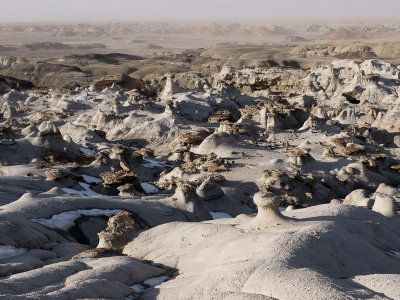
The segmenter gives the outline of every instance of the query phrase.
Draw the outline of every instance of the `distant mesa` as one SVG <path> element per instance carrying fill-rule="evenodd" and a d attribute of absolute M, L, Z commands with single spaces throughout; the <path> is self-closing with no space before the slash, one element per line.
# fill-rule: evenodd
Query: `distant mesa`
<path fill-rule="evenodd" d="M 134 43 L 144 43 L 147 41 L 144 39 L 135 39 L 130 42 Z"/>
<path fill-rule="evenodd" d="M 37 42 L 33 43 L 29 43 L 23 44 L 21 48 L 24 50 L 34 51 L 47 50 L 70 50 L 75 49 L 79 50 L 94 49 L 103 49 L 107 48 L 105 44 L 99 43 L 85 43 L 73 45 L 56 42 Z"/>
<path fill-rule="evenodd" d="M 32 82 L 35 87 L 50 87 L 55 88 L 59 87 L 61 88 L 71 86 L 78 82 L 82 84 L 89 84 L 93 79 L 92 77 L 84 72 L 78 67 L 59 64 L 52 64 L 44 62 L 36 62 L 32 63 L 27 63 L 15 64 L 10 68 L 2 70 L 2 74 L 8 76 Z"/>
<path fill-rule="evenodd" d="M 286 42 L 291 43 L 296 43 L 309 42 L 310 40 L 304 38 L 299 36 L 287 36 L 286 38 Z"/>
<path fill-rule="evenodd" d="M 96 49 L 105 49 L 108 47 L 104 44 L 100 43 L 91 43 L 87 44 L 79 44 L 75 46 L 75 49 L 79 50 Z"/>
<path fill-rule="evenodd" d="M 25 49 L 32 51 L 47 50 L 69 50 L 73 49 L 73 46 L 61 43 L 53 42 L 37 42 L 33 43 L 27 43 L 22 45 L 22 48 Z"/>
<path fill-rule="evenodd" d="M 8 46 L 4 46 L 0 45 L 0 51 L 5 51 L 16 50 L 16 48 Z"/>
<path fill-rule="evenodd" d="M 102 63 L 114 65 L 120 64 L 123 61 L 143 60 L 143 58 L 139 56 L 120 53 L 99 54 L 95 53 L 91 53 L 87 54 L 81 54 L 83 55 L 75 54 L 65 56 L 61 61 L 80 65 L 84 66 L 94 63 Z"/>
<path fill-rule="evenodd" d="M 344 29 L 342 30 L 334 30 L 329 32 L 324 35 L 324 38 L 334 40 L 344 40 L 357 39 L 361 39 L 365 37 L 359 32 Z"/>
<path fill-rule="evenodd" d="M 362 59 L 377 58 L 378 56 L 372 51 L 348 51 L 350 52 L 345 52 L 336 54 L 334 57 L 341 59 Z"/>
<path fill-rule="evenodd" d="M 143 50 L 157 50 L 164 49 L 164 47 L 154 44 L 148 43 L 144 45 L 140 48 Z"/>
<path fill-rule="evenodd" d="M 328 29 L 326 28 L 328 27 L 320 25 L 316 24 L 308 24 L 304 26 L 304 31 L 307 32 L 324 32 Z"/>

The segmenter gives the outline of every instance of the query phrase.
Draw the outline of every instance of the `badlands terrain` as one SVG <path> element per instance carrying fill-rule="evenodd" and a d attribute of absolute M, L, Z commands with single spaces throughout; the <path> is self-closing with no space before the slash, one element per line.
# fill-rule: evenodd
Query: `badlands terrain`
<path fill-rule="evenodd" d="M 366 24 L 248 25 L 231 23 L 210 25 L 146 24 L 66 25 L 1 25 L 0 66 L 0 299 L 6 299 L 366 299 L 400 299 L 400 68 L 400 30 L 397 24 L 370 23 Z"/>

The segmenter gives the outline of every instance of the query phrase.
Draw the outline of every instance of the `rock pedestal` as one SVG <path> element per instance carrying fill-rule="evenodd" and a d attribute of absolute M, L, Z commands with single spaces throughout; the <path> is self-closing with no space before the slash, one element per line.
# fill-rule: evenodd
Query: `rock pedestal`
<path fill-rule="evenodd" d="M 130 237 L 134 230 L 134 221 L 128 212 L 122 211 L 108 220 L 108 227 L 104 230 L 98 233 L 99 239 L 99 243 L 97 248 L 107 249 L 112 250 L 118 252 L 122 252 L 123 248 L 128 241 Z"/>
<path fill-rule="evenodd" d="M 258 208 L 258 213 L 253 223 L 254 226 L 259 227 L 268 227 L 272 226 L 281 225 L 287 222 L 287 218 L 284 217 L 279 210 L 280 200 L 271 193 L 263 192 L 259 192 L 254 195 L 254 201 Z"/>

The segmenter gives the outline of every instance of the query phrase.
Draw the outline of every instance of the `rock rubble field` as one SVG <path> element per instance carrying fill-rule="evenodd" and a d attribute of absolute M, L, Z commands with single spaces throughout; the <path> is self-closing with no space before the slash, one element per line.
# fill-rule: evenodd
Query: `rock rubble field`
<path fill-rule="evenodd" d="M 341 59 L 309 69 L 286 67 L 236 67 L 225 63 L 216 71 L 168 73 L 145 81 L 125 76 L 110 76 L 95 81 L 86 77 L 72 88 L 55 88 L 60 82 L 83 75 L 72 67 L 58 68 L 41 65 L 35 70 L 46 68 L 46 74 L 34 80 L 52 88 L 38 88 L 30 81 L 0 75 L 0 299 L 238 299 L 400 299 L 400 70 L 397 66 L 379 59 L 355 60 Z"/>

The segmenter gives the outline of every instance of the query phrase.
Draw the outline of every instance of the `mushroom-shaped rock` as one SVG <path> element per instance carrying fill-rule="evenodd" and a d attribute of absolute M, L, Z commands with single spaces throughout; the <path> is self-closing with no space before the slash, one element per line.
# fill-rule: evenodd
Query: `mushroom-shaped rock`
<path fill-rule="evenodd" d="M 290 152 L 289 164 L 290 163 L 294 165 L 302 165 L 306 163 L 310 162 L 314 160 L 312 156 L 310 155 L 308 150 L 304 149 L 296 148 Z"/>
<path fill-rule="evenodd" d="M 183 150 L 179 150 L 174 153 L 168 158 L 168 161 L 173 161 L 178 162 L 182 161 L 187 163 L 188 162 L 193 162 L 191 161 L 195 160 L 195 156 L 193 152 Z"/>
<path fill-rule="evenodd" d="M 224 196 L 224 192 L 218 184 L 212 177 L 208 177 L 197 189 L 196 191 L 198 196 L 200 196 L 203 200 L 208 201 L 206 200 L 211 200 Z"/>
<path fill-rule="evenodd" d="M 140 194 L 138 190 L 136 189 L 134 184 L 127 183 L 123 185 L 117 187 L 117 189 L 119 192 L 119 196 L 127 196 L 138 195 Z"/>
<path fill-rule="evenodd" d="M 191 201 L 193 199 L 197 199 L 197 197 L 195 192 L 194 185 L 189 182 L 181 181 L 177 183 L 177 188 L 174 195 L 173 195 L 172 199 L 182 201 L 186 203 Z"/>
<path fill-rule="evenodd" d="M 260 191 L 254 195 L 253 199 L 258 208 L 258 213 L 253 223 L 254 226 L 259 228 L 266 227 L 281 225 L 288 222 L 288 218 L 282 215 L 279 209 L 280 201 L 278 198 L 271 193 Z"/>
<path fill-rule="evenodd" d="M 51 181 L 56 181 L 64 177 L 64 174 L 58 169 L 53 169 L 45 171 L 46 179 L 46 180 Z"/>
<path fill-rule="evenodd" d="M 100 174 L 101 177 L 103 181 L 104 186 L 107 187 L 116 187 L 127 184 L 132 184 L 134 188 L 138 191 L 142 192 L 143 190 L 141 187 L 140 182 L 137 177 L 136 173 L 132 171 L 128 171 L 122 170 L 117 171 L 109 170 L 111 171 L 104 172 Z"/>
<path fill-rule="evenodd" d="M 189 145 L 193 144 L 200 143 L 208 136 L 213 133 L 213 129 L 209 128 L 199 128 L 186 133 L 180 135 L 179 137 L 179 141 L 183 144 L 189 144 Z"/>
<path fill-rule="evenodd" d="M 118 252 L 122 252 L 123 248 L 128 241 L 130 237 L 134 230 L 134 221 L 128 212 L 123 211 L 112 217 L 109 218 L 106 229 L 98 233 L 99 239 L 99 243 L 97 248 L 109 249 Z"/>
<path fill-rule="evenodd" d="M 112 152 L 112 154 L 117 155 L 119 155 L 124 154 L 128 152 L 128 153 L 130 152 L 131 154 L 132 150 L 130 148 L 124 145 L 116 145 L 111 148 Z M 114 158 L 116 157 L 112 157 L 110 158 Z M 118 158 L 120 158 L 119 156 Z"/>
<path fill-rule="evenodd" d="M 110 155 L 109 154 L 110 159 L 115 160 L 117 161 L 120 167 L 126 171 L 128 171 L 131 169 L 140 162 L 140 157 L 141 155 L 133 151 L 132 149 L 125 145 L 116 145 L 112 147 Z"/>
<path fill-rule="evenodd" d="M 184 181 L 179 181 L 181 182 L 177 182 L 177 187 L 174 194 L 171 198 L 175 203 L 175 207 L 186 210 L 192 213 L 194 217 L 194 220 L 199 221 L 210 220 L 212 218 L 202 200 L 197 196 L 196 192 L 195 187 L 192 183 Z"/>

